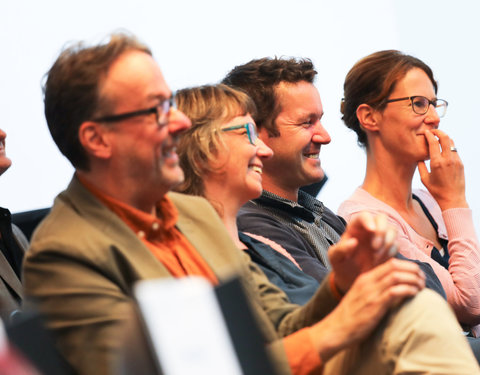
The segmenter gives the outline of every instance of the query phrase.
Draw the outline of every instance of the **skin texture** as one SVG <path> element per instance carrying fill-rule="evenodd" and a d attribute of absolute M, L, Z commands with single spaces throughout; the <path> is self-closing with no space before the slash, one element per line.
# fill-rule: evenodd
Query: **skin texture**
<path fill-rule="evenodd" d="M 417 202 L 413 200 L 411 184 L 414 172 L 418 166 L 422 182 L 438 203 L 442 210 L 457 207 L 468 207 L 465 196 L 465 181 L 462 161 L 458 154 L 449 150 L 454 144 L 447 134 L 438 129 L 440 119 L 432 105 L 424 115 L 419 115 L 413 112 L 409 101 L 390 102 L 383 111 L 377 111 L 365 104 L 358 107 L 357 116 L 367 134 L 369 147 L 367 151 L 367 170 L 363 187 L 369 193 L 393 207 L 419 234 L 429 239 L 440 249 L 437 235 Z M 421 95 L 433 100 L 436 96 L 434 88 L 425 72 L 417 68 L 413 68 L 398 82 L 390 96 L 392 98 Z M 430 159 L 430 173 L 427 169 L 424 161 Z"/>
<path fill-rule="evenodd" d="M 183 181 L 183 172 L 178 163 L 178 156 L 175 151 L 178 135 L 185 129 L 191 126 L 189 119 L 178 110 L 171 109 L 166 124 L 158 124 L 154 114 L 131 118 L 113 123 L 104 124 L 91 121 L 83 123 L 80 127 L 79 134 L 80 141 L 90 156 L 91 171 L 77 172 L 93 184 L 97 181 L 103 181 L 102 188 L 107 194 L 143 211 L 151 213 L 155 204 L 159 200 L 172 188 Z M 103 82 L 101 89 L 101 95 L 110 99 L 114 104 L 113 114 L 123 113 L 148 108 L 154 106 L 164 99 L 170 97 L 171 93 L 156 62 L 146 53 L 136 51 L 124 53 L 111 66 Z"/>
<path fill-rule="evenodd" d="M 321 122 L 323 114 L 323 107 L 319 93 L 313 84 L 302 81 L 294 84 L 286 83 L 280 83 L 276 89 L 276 93 L 279 99 L 281 110 L 275 122 L 280 133 L 279 137 L 269 137 L 266 131 L 262 129 L 259 134 L 260 138 L 273 150 L 275 157 L 265 162 L 264 189 L 291 200 L 296 201 L 299 187 L 321 180 L 324 176 L 319 157 L 321 146 L 329 143 L 331 139 Z"/>
<path fill-rule="evenodd" d="M 6 133 L 2 130 L 0 128 L 0 175 L 2 175 L 11 165 L 11 161 L 6 155 L 6 149 L 5 145 Z"/>
<path fill-rule="evenodd" d="M 246 202 L 259 196 L 262 190 L 262 174 L 264 162 L 272 156 L 272 150 L 265 145 L 259 138 L 255 146 L 250 143 L 245 128 L 221 133 L 226 147 L 218 150 L 215 162 L 211 165 L 213 172 L 205 172 L 204 182 L 205 186 L 205 195 L 211 202 L 215 202 L 221 205 L 220 215 L 232 238 L 239 248 L 246 247 L 239 239 L 236 218 L 239 209 Z M 247 114 L 246 116 L 238 116 L 221 126 L 225 128 L 249 122 L 254 122 L 251 116 Z"/>

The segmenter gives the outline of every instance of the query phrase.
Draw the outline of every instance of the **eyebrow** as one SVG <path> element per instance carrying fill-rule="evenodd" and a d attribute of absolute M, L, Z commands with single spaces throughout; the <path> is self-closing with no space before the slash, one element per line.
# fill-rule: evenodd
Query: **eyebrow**
<path fill-rule="evenodd" d="M 154 100 L 163 101 L 169 98 L 175 94 L 172 92 L 171 91 L 169 96 L 166 96 L 162 94 L 151 94 L 147 96 L 147 99 L 150 100 Z"/>

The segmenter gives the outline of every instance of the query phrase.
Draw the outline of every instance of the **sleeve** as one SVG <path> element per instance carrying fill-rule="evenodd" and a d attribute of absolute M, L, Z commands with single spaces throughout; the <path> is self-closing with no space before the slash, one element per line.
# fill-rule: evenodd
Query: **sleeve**
<path fill-rule="evenodd" d="M 30 249 L 24 263 L 24 285 L 28 304 L 34 304 L 47 319 L 48 328 L 52 330 L 62 354 L 73 367 L 80 373 L 110 374 L 125 338 L 125 329 L 128 319 L 135 316 L 133 300 L 101 270 L 83 259 L 69 256 L 61 252 L 47 249 L 37 252 Z"/>
<path fill-rule="evenodd" d="M 310 336 L 308 333 L 309 328 L 305 328 L 283 339 L 283 341 L 288 361 L 292 374 L 299 375 L 319 375 L 323 373 L 323 364 L 321 360 L 320 355 L 316 352 Z"/>
<path fill-rule="evenodd" d="M 406 229 L 397 219 L 382 210 L 364 207 L 365 210 L 374 213 L 386 213 L 388 217 L 389 222 L 397 228 L 399 250 L 406 258 L 415 259 L 430 264 L 441 283 L 447 296 L 447 300 L 454 310 L 459 321 L 473 326 L 480 323 L 480 263 L 479 248 L 474 229 L 470 210 L 462 208 L 449 209 L 443 212 L 443 217 L 433 217 L 437 222 L 445 220 L 448 236 L 448 247 L 450 255 L 448 271 L 429 256 L 411 240 Z M 342 212 L 345 219 L 349 222 L 360 210 L 348 212 L 348 206 L 344 204 Z"/>
<path fill-rule="evenodd" d="M 308 243 L 296 232 L 287 226 L 281 223 L 267 213 L 255 212 L 248 210 L 242 210 L 237 219 L 239 230 L 243 232 L 247 232 L 265 237 L 281 245 L 295 260 L 300 266 L 305 273 L 314 278 L 320 283 L 324 280 L 329 271 L 317 257 L 314 251 Z"/>
<path fill-rule="evenodd" d="M 328 277 L 322 282 L 313 296 L 304 306 L 300 306 L 290 303 L 285 293 L 280 289 L 269 281 L 267 277 L 256 264 L 252 262 L 250 258 L 246 253 L 242 252 L 242 257 L 245 261 L 249 271 L 244 273 L 245 280 L 249 285 L 247 289 L 255 292 L 254 295 L 250 295 L 250 299 L 257 302 L 257 313 L 260 309 L 260 316 L 265 314 L 273 325 L 278 336 L 283 337 L 287 336 L 301 329 L 312 325 L 326 317 L 337 305 L 338 301 L 334 296 L 330 288 L 328 281 Z"/>

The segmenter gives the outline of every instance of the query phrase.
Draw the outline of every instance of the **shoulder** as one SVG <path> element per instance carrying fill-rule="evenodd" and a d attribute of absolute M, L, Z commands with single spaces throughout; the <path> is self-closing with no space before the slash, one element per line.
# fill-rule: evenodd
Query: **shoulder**
<path fill-rule="evenodd" d="M 178 211 L 179 215 L 179 221 L 189 219 L 197 221 L 220 220 L 218 214 L 210 203 L 206 199 L 202 197 L 173 192 L 169 192 L 167 195 Z"/>
<path fill-rule="evenodd" d="M 184 209 L 189 207 L 192 205 L 202 207 L 208 207 L 212 208 L 208 201 L 204 197 L 190 195 L 176 192 L 168 192 L 167 196 L 173 203 L 178 209 Z"/>
<path fill-rule="evenodd" d="M 370 210 L 373 208 L 377 208 L 380 202 L 366 191 L 359 186 L 350 197 L 341 203 L 338 210 L 338 214 L 349 221 L 350 217 L 354 214 L 366 210 Z"/>
<path fill-rule="evenodd" d="M 29 243 L 26 237 L 19 227 L 12 223 L 12 232 L 15 239 L 19 246 L 23 251 L 24 252 L 28 249 Z"/>
<path fill-rule="evenodd" d="M 431 194 L 427 191 L 423 189 L 415 189 L 414 191 L 413 189 L 413 194 L 419 198 L 420 200 L 425 206 L 430 213 L 434 218 L 441 217 L 442 215 L 441 208 Z"/>
<path fill-rule="evenodd" d="M 352 196 L 343 202 L 338 209 L 338 214 L 346 220 L 347 222 L 351 220 L 353 216 L 363 211 L 372 212 L 370 213 L 377 214 L 382 213 L 387 215 L 392 221 L 397 221 L 400 217 L 396 211 L 392 207 L 373 196 L 365 190 L 359 187 L 355 191 Z"/>
<path fill-rule="evenodd" d="M 79 193 L 68 189 L 58 195 L 50 212 L 38 226 L 32 237 L 29 249 L 26 254 L 26 261 L 28 262 L 37 257 L 49 256 L 74 258 L 86 260 L 87 258 L 94 262 L 109 262 L 109 252 L 105 250 L 118 247 L 125 238 L 135 241 L 136 236 L 120 218 L 86 191 Z"/>

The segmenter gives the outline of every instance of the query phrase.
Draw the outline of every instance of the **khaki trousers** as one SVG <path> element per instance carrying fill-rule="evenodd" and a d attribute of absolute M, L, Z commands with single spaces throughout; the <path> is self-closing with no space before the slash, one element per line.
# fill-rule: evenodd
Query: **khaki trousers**
<path fill-rule="evenodd" d="M 339 353 L 326 363 L 323 375 L 372 375 L 395 374 L 436 374 L 467 375 L 480 374 L 480 369 L 468 343 L 451 309 L 443 299 L 432 291 L 425 289 L 414 298 L 407 301 L 391 311 L 369 338 Z"/>

